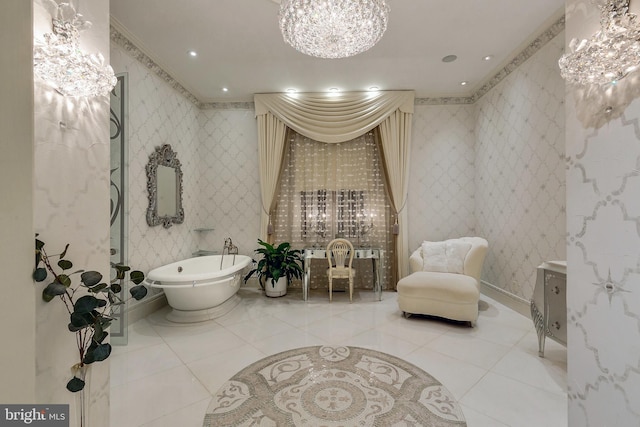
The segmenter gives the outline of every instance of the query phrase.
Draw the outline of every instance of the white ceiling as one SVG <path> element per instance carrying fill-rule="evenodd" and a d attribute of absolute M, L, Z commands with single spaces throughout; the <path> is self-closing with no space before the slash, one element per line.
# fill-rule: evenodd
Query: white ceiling
<path fill-rule="evenodd" d="M 202 102 L 252 101 L 254 93 L 281 92 L 293 87 L 300 92 L 323 92 L 332 87 L 345 91 L 363 91 L 374 85 L 383 90 L 415 90 L 417 97 L 470 96 L 525 46 L 564 13 L 564 0 L 387 0 L 391 10 L 387 30 L 381 41 L 370 50 L 354 57 L 342 59 L 317 59 L 302 54 L 285 44 L 280 33 L 277 20 L 279 5 L 271 0 L 110 0 L 111 15 L 115 23 L 127 37 Z M 451 54 L 457 55 L 458 59 L 450 63 L 441 62 L 443 57 Z M 194 49 L 199 55 L 193 59 L 187 54 Z M 481 60 L 486 55 L 494 56 L 490 62 Z M 469 81 L 468 86 L 461 86 L 460 81 Z"/>

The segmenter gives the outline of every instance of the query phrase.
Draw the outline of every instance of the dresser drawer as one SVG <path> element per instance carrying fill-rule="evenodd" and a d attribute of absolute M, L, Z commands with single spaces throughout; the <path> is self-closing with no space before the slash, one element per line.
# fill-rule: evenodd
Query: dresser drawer
<path fill-rule="evenodd" d="M 544 338 L 548 337 L 566 346 L 567 340 L 566 292 L 566 267 L 559 270 L 556 265 L 557 263 L 545 263 L 538 268 L 537 279 L 531 304 L 532 318 L 538 334 L 539 348 L 539 355 L 543 358 L 544 350 Z"/>
<path fill-rule="evenodd" d="M 545 271 L 545 296 L 546 326 L 549 336 L 565 344 L 567 340 L 566 319 L 566 275 L 557 272 Z"/>

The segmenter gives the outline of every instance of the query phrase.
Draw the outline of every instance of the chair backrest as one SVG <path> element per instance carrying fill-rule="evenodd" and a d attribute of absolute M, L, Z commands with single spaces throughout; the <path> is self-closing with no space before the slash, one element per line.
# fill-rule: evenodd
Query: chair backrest
<path fill-rule="evenodd" d="M 334 265 L 338 268 L 342 267 L 342 268 L 346 267 L 351 268 L 354 255 L 354 250 L 352 244 L 348 239 L 338 238 L 330 241 L 326 248 L 328 264 L 331 269 Z"/>

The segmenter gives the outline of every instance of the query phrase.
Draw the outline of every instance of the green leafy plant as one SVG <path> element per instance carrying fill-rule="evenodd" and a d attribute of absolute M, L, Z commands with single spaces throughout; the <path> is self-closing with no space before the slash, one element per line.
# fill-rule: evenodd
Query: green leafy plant
<path fill-rule="evenodd" d="M 272 286 L 275 287 L 276 282 L 282 277 L 286 277 L 288 282 L 293 278 L 301 279 L 303 275 L 302 262 L 302 251 L 297 249 L 292 249 L 288 241 L 275 246 L 258 239 L 258 244 L 262 246 L 254 251 L 262 256 L 255 268 L 250 271 L 244 278 L 245 282 L 256 273 L 260 283 L 263 288 L 267 279 L 271 279 Z"/>
<path fill-rule="evenodd" d="M 111 352 L 111 345 L 105 341 L 108 335 L 107 330 L 113 320 L 113 307 L 126 303 L 119 295 L 128 272 L 129 279 L 136 285 L 128 289 L 133 299 L 140 300 L 146 296 L 148 290 L 141 284 L 145 275 L 140 271 L 131 271 L 130 267 L 120 264 L 110 263 L 116 275 L 108 283 L 104 282 L 102 274 L 96 271 L 77 270 L 72 272 L 73 264 L 66 256 L 69 243 L 59 255 L 48 255 L 44 248 L 45 243 L 36 236 L 35 245 L 35 267 L 32 278 L 37 282 L 43 282 L 51 275 L 54 279 L 42 290 L 42 299 L 47 303 L 59 297 L 71 317 L 67 329 L 76 335 L 76 342 L 78 349 L 80 362 L 74 367 L 80 367 L 107 359 Z M 84 380 L 75 375 L 65 386 L 72 392 L 77 392 L 83 389 L 85 384 Z M 75 277 L 79 277 L 79 283 L 72 285 Z"/>

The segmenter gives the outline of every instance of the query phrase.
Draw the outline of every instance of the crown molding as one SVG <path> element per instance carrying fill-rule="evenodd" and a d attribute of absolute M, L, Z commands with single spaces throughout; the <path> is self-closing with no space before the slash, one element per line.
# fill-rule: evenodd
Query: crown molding
<path fill-rule="evenodd" d="M 564 14 L 541 34 L 531 42 L 521 51 L 506 65 L 492 77 L 473 94 L 474 103 L 493 88 L 505 78 L 535 54 L 550 41 L 562 32 L 565 28 L 565 16 Z"/>
<path fill-rule="evenodd" d="M 190 101 L 198 108 L 204 110 L 224 110 L 228 109 L 245 110 L 254 110 L 254 102 L 201 102 L 169 73 L 155 61 L 141 48 L 142 44 L 115 19 L 111 16 L 110 35 L 111 41 L 121 47 L 144 66 L 163 80 Z M 450 97 L 416 98 L 414 105 L 456 105 L 473 104 L 498 84 L 561 32 L 565 29 L 565 16 L 564 14 L 532 41 L 511 60 L 476 91 L 469 97 Z"/>
<path fill-rule="evenodd" d="M 196 106 L 199 108 L 201 103 L 194 95 L 181 84 L 168 72 L 140 47 L 142 43 L 126 30 L 115 18 L 111 17 L 110 30 L 110 40 L 117 45 L 123 48 L 126 52 L 137 60 L 145 67 L 156 75 L 168 84 Z M 135 44 L 132 39 L 136 41 Z"/>

